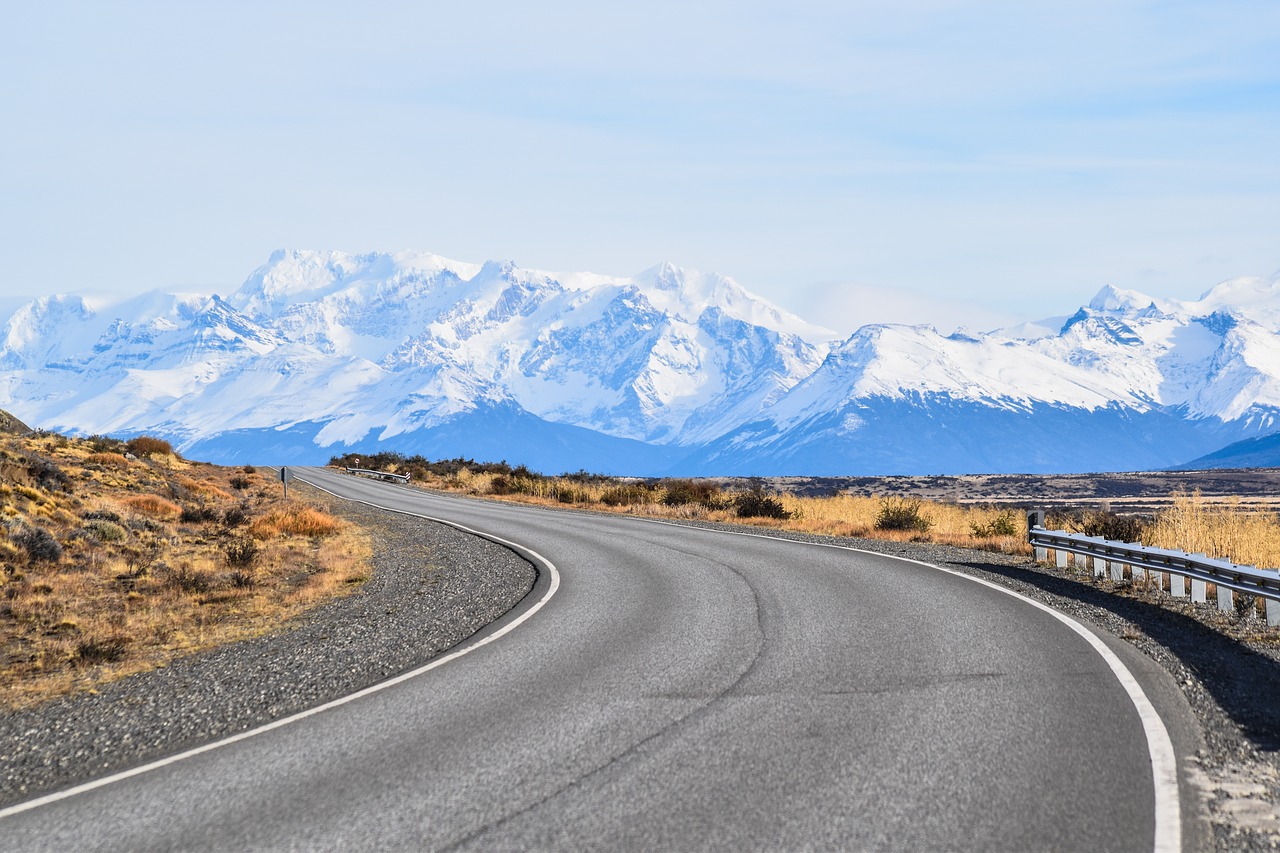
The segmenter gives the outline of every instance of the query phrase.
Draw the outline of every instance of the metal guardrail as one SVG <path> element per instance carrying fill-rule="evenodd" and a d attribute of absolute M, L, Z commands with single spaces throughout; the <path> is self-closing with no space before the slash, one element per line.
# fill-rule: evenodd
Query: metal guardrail
<path fill-rule="evenodd" d="M 1121 580 L 1124 566 L 1130 567 L 1131 576 L 1135 578 L 1145 571 L 1170 574 L 1178 583 L 1171 582 L 1171 592 L 1176 598 L 1186 594 L 1181 578 L 1192 579 L 1192 600 L 1205 601 L 1205 584 L 1216 585 L 1219 610 L 1231 610 L 1234 606 L 1232 592 L 1265 598 L 1268 625 L 1280 625 L 1280 571 L 1236 564 L 1227 560 L 1172 550 L 1043 528 L 1043 513 L 1033 512 L 1028 515 L 1028 541 L 1034 548 L 1037 561 L 1047 560 L 1047 550 L 1054 550 L 1058 556 L 1058 566 L 1065 567 L 1067 553 L 1093 558 L 1095 575 L 1104 574 L 1110 562 L 1114 579 Z"/>
<path fill-rule="evenodd" d="M 366 475 L 385 480 L 394 480 L 403 483 L 408 483 L 410 479 L 410 474 L 400 474 L 366 469 L 352 468 L 348 467 L 344 469 L 347 474 L 359 474 Z"/>

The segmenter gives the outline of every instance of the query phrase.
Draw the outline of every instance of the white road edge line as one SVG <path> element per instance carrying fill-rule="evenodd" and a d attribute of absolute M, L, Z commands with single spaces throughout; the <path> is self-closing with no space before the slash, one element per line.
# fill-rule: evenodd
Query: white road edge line
<path fill-rule="evenodd" d="M 546 569 L 550 578 L 550 586 L 539 601 L 529 609 L 494 633 L 412 670 L 315 707 L 217 741 L 158 760 L 5 808 L 0 810 L 0 820 L 5 818 L 63 800 L 171 765 L 272 731 L 376 693 L 417 677 L 484 646 L 511 632 L 537 613 L 556 593 L 560 584 L 560 575 L 554 564 L 530 548 L 450 521 L 404 510 L 395 509 L 364 501 L 333 495 L 341 499 L 446 525 L 508 547 L 533 559 Z M 303 481 L 330 494 L 334 493 L 299 477 Z"/>
<path fill-rule="evenodd" d="M 1051 615 L 1083 638 L 1106 662 L 1133 704 L 1141 720 L 1152 767 L 1155 813 L 1154 853 L 1180 853 L 1182 846 L 1181 810 L 1176 757 L 1170 736 L 1164 722 L 1132 673 L 1114 652 L 1092 631 L 1075 619 L 1045 604 L 999 584 L 952 569 L 905 557 L 831 543 L 814 542 L 769 535 L 680 524 L 661 520 L 625 516 L 641 522 L 701 530 L 712 533 L 767 539 L 774 541 L 844 550 L 917 564 L 983 585 L 1023 601 Z"/>

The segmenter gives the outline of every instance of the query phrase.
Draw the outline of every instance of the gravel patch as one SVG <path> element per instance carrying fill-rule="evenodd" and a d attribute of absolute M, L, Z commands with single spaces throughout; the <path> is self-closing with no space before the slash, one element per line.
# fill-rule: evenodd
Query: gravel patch
<path fill-rule="evenodd" d="M 166 667 L 110 683 L 94 694 L 80 694 L 0 717 L 0 805 L 6 805 L 150 761 L 302 711 L 412 669 L 462 641 L 510 610 L 532 589 L 537 573 L 531 565 L 504 547 L 439 524 L 340 501 L 307 488 L 307 497 L 375 534 L 372 576 L 353 595 L 319 606 L 280 631 L 175 661 Z"/>

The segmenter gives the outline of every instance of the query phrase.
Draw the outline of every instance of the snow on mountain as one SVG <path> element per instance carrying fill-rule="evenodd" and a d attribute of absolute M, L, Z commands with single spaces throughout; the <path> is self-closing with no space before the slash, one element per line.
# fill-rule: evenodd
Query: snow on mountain
<path fill-rule="evenodd" d="M 795 333 L 823 331 L 750 294 L 729 278 L 697 274 L 663 264 L 632 279 L 577 274 L 569 287 L 550 274 L 522 269 L 509 262 L 467 264 L 424 253 L 350 255 L 338 252 L 280 251 L 227 298 L 151 295 L 113 304 L 96 304 L 75 295 L 37 300 L 16 312 L 4 329 L 0 400 L 40 425 L 90 432 L 163 431 L 187 447 L 223 433 L 318 424 L 311 439 L 321 446 L 388 440 L 441 425 L 481 409 L 514 408 L 546 421 L 594 430 L 617 439 L 686 444 L 757 414 L 816 368 L 826 350 Z"/>
<path fill-rule="evenodd" d="M 525 270 L 510 262 L 464 263 L 421 252 L 370 253 L 279 251 L 227 297 L 156 292 L 121 300 L 75 295 L 38 298 L 18 308 L 0 330 L 0 406 L 37 425 L 89 433 L 158 432 L 211 458 L 245 458 L 268 451 L 292 462 L 321 460 L 334 449 L 375 447 L 499 456 L 536 465 L 587 466 L 623 473 L 892 473 L 1117 469 L 1169 466 L 1275 430 L 1280 409 L 1280 277 L 1224 281 L 1193 301 L 1168 300 L 1107 286 L 1073 315 L 985 333 L 940 334 L 930 326 L 866 325 L 844 341 L 748 292 L 732 279 L 662 264 L 631 277 Z"/>

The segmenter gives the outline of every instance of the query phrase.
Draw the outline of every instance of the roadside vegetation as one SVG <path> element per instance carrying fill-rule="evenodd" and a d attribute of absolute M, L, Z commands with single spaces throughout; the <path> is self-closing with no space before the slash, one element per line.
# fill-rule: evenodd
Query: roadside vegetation
<path fill-rule="evenodd" d="M 316 603 L 348 592 L 366 577 L 369 545 L 360 530 L 298 500 L 283 501 L 278 483 L 251 467 L 225 468 L 184 460 L 164 441 L 143 435 L 126 442 L 108 438 L 72 439 L 52 433 L 0 434 L 0 708 L 13 709 L 164 664 L 177 656 L 265 632 Z"/>
<path fill-rule="evenodd" d="M 855 496 L 841 493 L 823 497 L 806 497 L 769 489 L 764 479 L 724 482 L 708 479 L 639 479 L 610 477 L 581 471 L 551 477 L 520 466 L 458 458 L 438 461 L 386 452 L 373 456 L 335 456 L 330 464 L 410 474 L 413 483 L 427 488 L 526 503 L 569 506 L 655 517 L 728 522 L 845 537 L 934 543 L 1029 556 L 1025 511 L 1004 507 L 931 501 L 899 496 Z M 1175 493 L 1167 507 L 1145 517 L 1100 510 L 1056 511 L 1049 513 L 1048 527 L 1220 557 L 1263 567 L 1280 567 L 1280 519 L 1275 512 L 1234 500 L 1206 500 L 1198 494 Z"/>
<path fill-rule="evenodd" d="M 1015 510 L 924 501 L 895 497 L 859 497 L 843 494 L 821 497 L 799 496 L 770 489 L 763 479 L 749 479 L 728 485 L 714 480 L 674 478 L 652 480 L 610 477 L 581 471 L 550 477 L 521 466 L 461 459 L 435 461 L 387 452 L 374 455 L 349 455 L 334 457 L 330 464 L 340 467 L 358 467 L 411 475 L 411 482 L 426 488 L 525 503 L 566 506 L 651 517 L 727 522 L 836 536 L 950 544 L 1012 554 L 1027 554 L 1025 513 Z"/>

